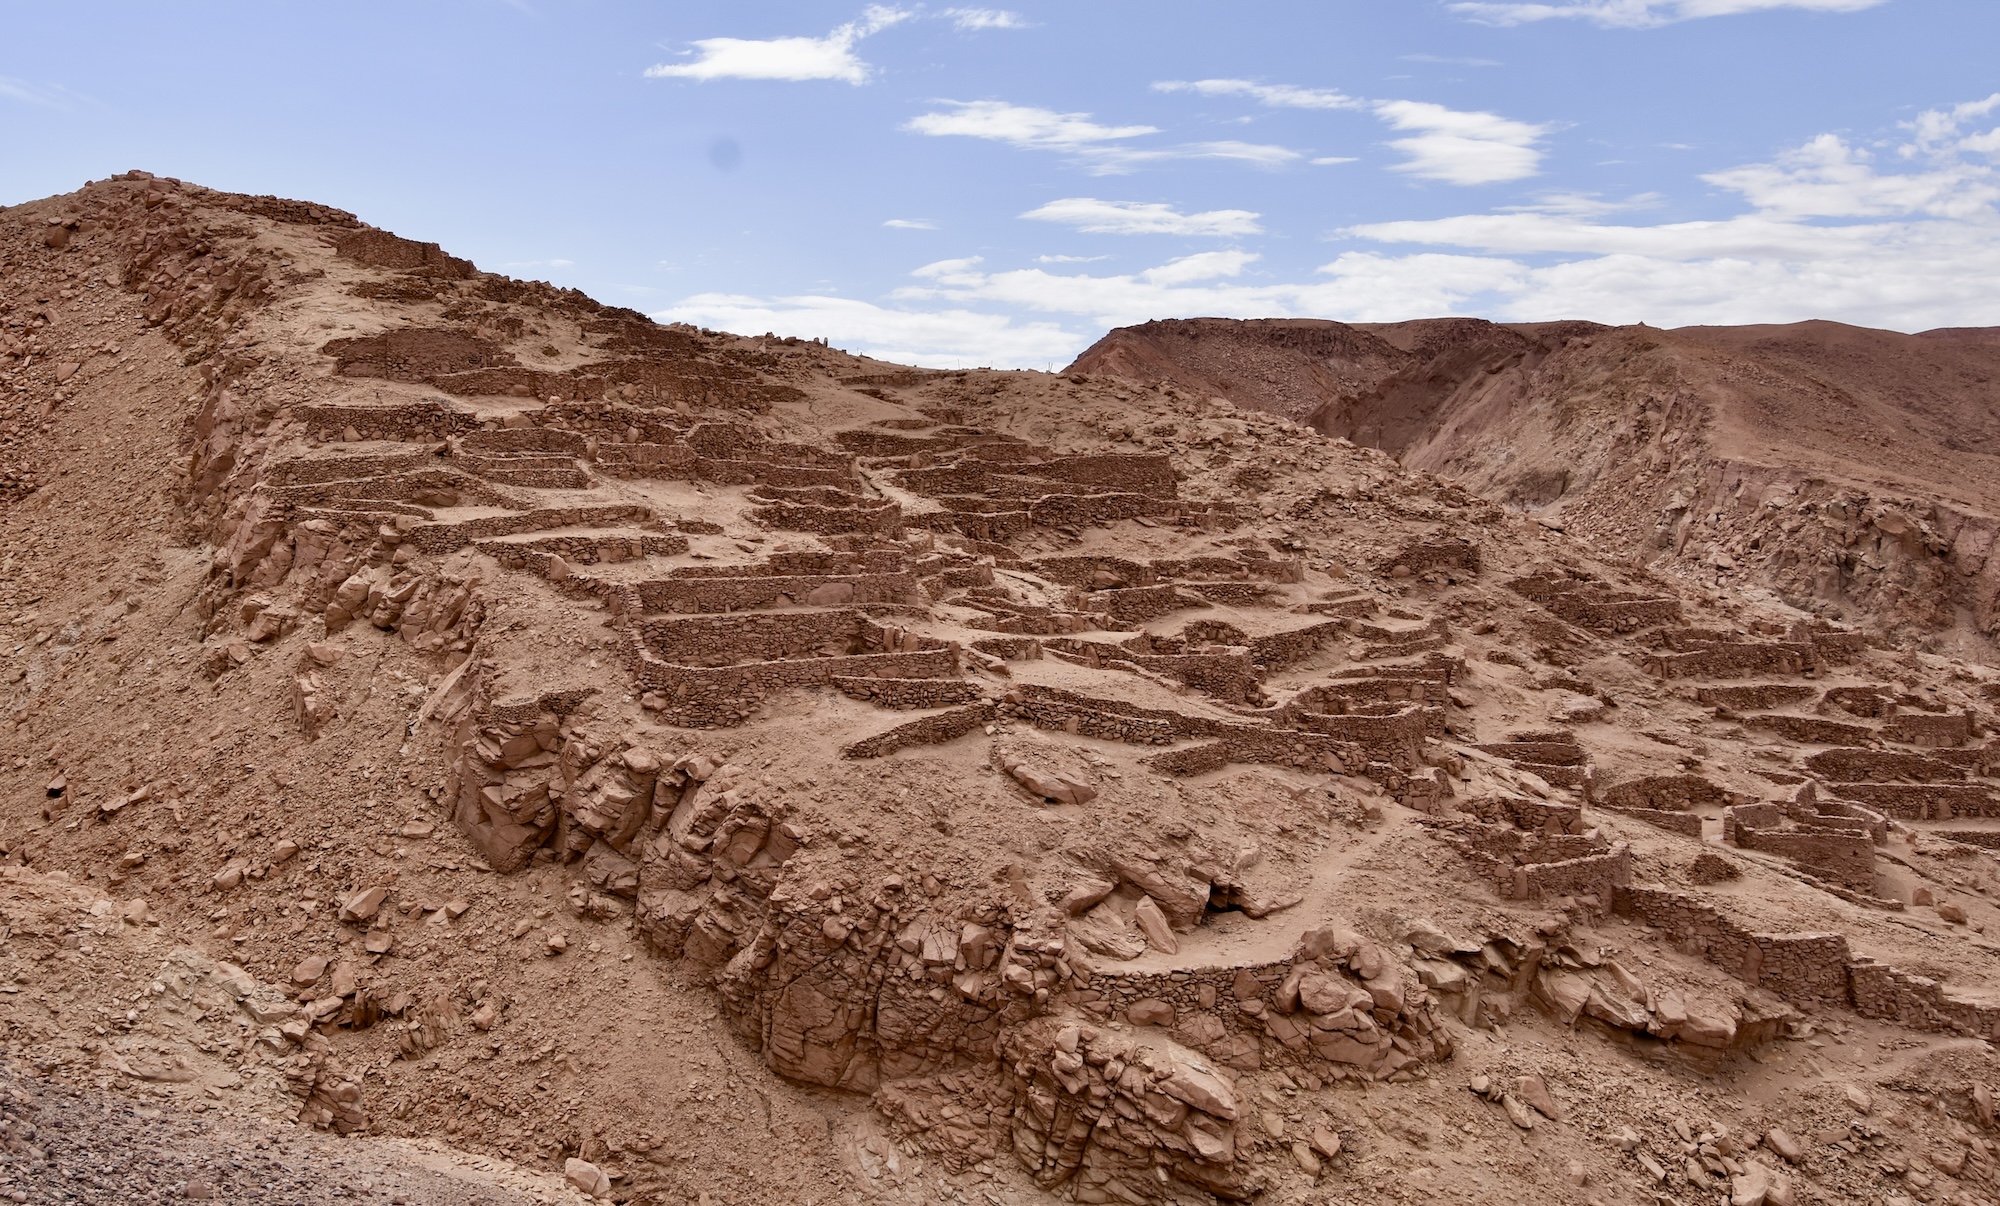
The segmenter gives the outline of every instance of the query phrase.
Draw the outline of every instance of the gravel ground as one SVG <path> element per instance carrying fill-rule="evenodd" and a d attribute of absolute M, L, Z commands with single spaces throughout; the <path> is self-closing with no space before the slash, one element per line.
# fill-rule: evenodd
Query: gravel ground
<path fill-rule="evenodd" d="M 583 1200 L 558 1189 L 527 1191 L 479 1181 L 521 1175 L 469 1157 L 429 1156 L 386 1141 L 340 1139 L 295 1127 L 254 1123 L 157 1109 L 91 1090 L 40 1080 L 0 1065 L 0 1203 L 83 1203 L 119 1206 L 200 1200 L 222 1203 L 313 1204 L 340 1201 L 407 1206 L 524 1206 Z M 433 1160 L 444 1168 L 424 1167 Z"/>

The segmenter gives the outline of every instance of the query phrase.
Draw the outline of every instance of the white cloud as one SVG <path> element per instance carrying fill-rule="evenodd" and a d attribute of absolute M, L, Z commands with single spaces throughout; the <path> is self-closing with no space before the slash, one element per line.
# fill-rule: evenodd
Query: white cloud
<path fill-rule="evenodd" d="M 1239 251 L 1217 251 L 1199 253 L 1176 259 L 1138 274 L 1140 279 L 1150 285 L 1181 285 L 1224 277 L 1238 277 L 1247 266 L 1261 258 L 1258 254 Z"/>
<path fill-rule="evenodd" d="M 1181 213 L 1164 203 L 1108 201 L 1091 198 L 1063 198 L 1019 215 L 1025 219 L 1052 222 L 1072 226 L 1086 233 L 1113 234 L 1155 234 L 1226 237 L 1262 233 L 1256 221 L 1258 214 L 1247 210 L 1218 210 L 1195 213 Z"/>
<path fill-rule="evenodd" d="M 763 40 L 724 38 L 701 39 L 692 43 L 698 57 L 687 63 L 653 65 L 644 73 L 647 78 L 683 78 L 703 81 L 726 79 L 794 81 L 835 80 L 857 85 L 867 82 L 872 69 L 854 53 L 860 40 L 912 17 L 911 11 L 877 5 L 868 7 L 859 21 L 846 23 L 820 38 L 795 36 Z"/>
<path fill-rule="evenodd" d="M 1208 158 L 1240 161 L 1267 168 L 1279 167 L 1305 157 L 1299 152 L 1282 146 L 1225 140 L 1188 144 L 1165 152 L 1159 157 L 1197 159 Z"/>
<path fill-rule="evenodd" d="M 1171 160 L 1206 159 L 1233 160 L 1267 168 L 1280 167 L 1303 158 L 1302 153 L 1280 146 L 1223 140 L 1154 148 L 1129 145 L 1130 140 L 1162 132 L 1156 127 L 1145 125 L 1106 126 L 1095 122 L 1088 113 L 1063 113 L 999 101 L 943 101 L 951 110 L 922 114 L 904 124 L 904 130 L 931 136 L 965 136 L 1000 142 L 1018 149 L 1049 151 L 1067 155 L 1096 175 L 1130 172 L 1143 164 Z"/>
<path fill-rule="evenodd" d="M 1109 255 L 1083 256 L 1056 254 L 1044 254 L 1036 256 L 1036 262 L 1043 264 L 1057 264 L 1097 262 L 1111 258 Z"/>
<path fill-rule="evenodd" d="M 769 331 L 806 337 L 827 337 L 832 345 L 893 362 L 943 368 L 980 366 L 1048 368 L 1066 364 L 1094 338 L 1047 321 L 1024 321 L 1005 315 L 960 308 L 920 309 L 884 306 L 862 300 L 816 295 L 791 296 L 767 299 L 721 294 L 701 294 L 650 315 L 660 322 L 683 322 L 750 335 Z"/>
<path fill-rule="evenodd" d="M 1078 152 L 1101 147 L 1105 144 L 1159 132 L 1156 127 L 1142 125 L 1106 126 L 1092 121 L 1089 114 L 1060 112 L 997 101 L 946 102 L 954 111 L 923 114 L 908 121 L 904 127 L 908 131 L 934 136 L 964 136 L 1002 142 L 1019 149 Z"/>
<path fill-rule="evenodd" d="M 738 330 L 822 334 L 916 364 L 1038 367 L 1066 361 L 1109 327 L 1168 317 L 1323 317 L 1366 323 L 1464 312 L 1520 322 L 1568 317 L 1663 326 L 1779 322 L 1818 318 L 1903 330 L 2000 324 L 2000 193 L 1999 96 L 1918 115 L 1898 153 L 1871 160 L 1838 138 L 1820 137 L 1765 162 L 1710 173 L 1704 181 L 1740 199 L 1740 213 L 1719 219 L 1644 224 L 1610 217 L 1656 203 L 1650 194 L 1618 201 L 1555 193 L 1530 206 L 1430 220 L 1372 223 L 1342 232 L 1360 243 L 1301 280 L 1272 280 L 1253 252 L 1211 251 L 1131 272 L 1051 271 L 1078 258 L 1042 255 L 1036 266 L 992 271 L 978 256 L 941 260 L 916 269 L 909 284 L 876 303 L 826 298 L 694 298 L 660 315 Z"/>
<path fill-rule="evenodd" d="M 1902 128 L 1912 130 L 1914 141 L 1898 150 L 1903 157 L 1948 155 L 1962 151 L 1994 156 L 2000 154 L 2000 132 L 1990 131 L 1961 137 L 1961 127 L 1972 119 L 1992 115 L 2000 106 L 2000 92 L 1981 100 L 1963 103 L 1946 110 L 1927 110 Z"/>
<path fill-rule="evenodd" d="M 1657 193 L 1638 194 L 1621 201 L 1606 200 L 1594 194 L 1563 192 L 1545 194 L 1537 201 L 1530 204 L 1500 207 L 1503 212 L 1514 212 L 1548 214 L 1574 218 L 1598 218 L 1612 213 L 1658 206 L 1664 199 Z"/>
<path fill-rule="evenodd" d="M 1243 252 L 1210 252 L 1178 259 L 1140 272 L 1103 276 L 1049 272 L 1039 268 L 986 272 L 977 258 L 942 261 L 912 273 L 920 283 L 896 291 L 891 299 L 913 308 L 922 303 L 995 307 L 1082 319 L 1087 332 L 1168 317 L 1337 317 L 1357 321 L 1389 320 L 1455 311 L 1462 300 L 1476 293 L 1509 287 L 1524 274 L 1519 266 L 1481 257 L 1428 255 L 1395 258 L 1364 253 L 1347 254 L 1305 282 L 1257 283 L 1241 279 L 1257 256 Z"/>
<path fill-rule="evenodd" d="M 1160 81 L 1153 84 L 1155 91 L 1248 97 L 1265 106 L 1313 110 L 1369 110 L 1396 129 L 1411 133 L 1390 143 L 1409 157 L 1393 170 L 1461 185 L 1489 184 L 1524 178 L 1537 173 L 1542 153 L 1536 145 L 1548 128 L 1507 119 L 1489 113 L 1456 111 L 1432 103 L 1404 100 L 1370 101 L 1333 90 L 1223 78 L 1192 81 Z M 1304 156 L 1281 147 L 1257 147 L 1259 153 L 1239 156 L 1265 166 L 1280 166 Z M 1353 157 L 1327 156 L 1310 159 L 1315 166 L 1353 162 Z M 1147 152 L 1126 152 L 1122 162 L 1138 162 Z M 1445 62 L 1432 55 L 1403 57 Z M 1450 60 L 1492 65 L 1492 60 Z M 1203 144 L 1210 147 L 1241 144 Z"/>
<path fill-rule="evenodd" d="M 1876 7 L 1887 0 L 1566 0 L 1554 3 L 1522 3 L 1470 0 L 1449 5 L 1450 9 L 1487 24 L 1515 25 L 1553 19 L 1582 19 L 1607 28 L 1651 28 L 1688 20 L 1781 9 L 1844 13 Z"/>
<path fill-rule="evenodd" d="M 1966 127 L 2000 108 L 2000 97 L 1924 114 L 1908 126 L 1916 136 L 1899 158 L 1924 160 L 1907 171 L 1887 172 L 1835 135 L 1822 135 L 1767 162 L 1710 173 L 1701 179 L 1742 197 L 1748 212 L 1717 220 L 1644 225 L 1603 223 L 1587 206 L 1367 224 L 1346 233 L 1375 242 L 1478 252 L 1468 259 L 1515 269 L 1513 281 L 1483 299 L 1483 311 L 1504 318 L 1586 317 L 1607 322 L 1649 321 L 1656 324 L 1776 322 L 1818 317 L 1905 330 L 2000 323 L 2000 299 L 1989 283 L 2000 276 L 2000 171 L 1975 159 L 2000 132 Z"/>
<path fill-rule="evenodd" d="M 750 334 L 766 332 L 829 337 L 834 345 L 901 362 L 930 366 L 1054 367 L 1069 361 L 1109 328 L 1165 317 L 1316 316 L 1381 321 L 1452 311 L 1469 293 L 1506 286 L 1521 270 L 1472 257 L 1424 255 L 1396 259 L 1360 253 L 1346 255 L 1305 283 L 1257 284 L 1240 280 L 1257 256 L 1233 251 L 1186 256 L 1136 273 L 1102 276 L 1049 272 L 1040 267 L 989 273 L 978 256 L 938 261 L 913 271 L 914 282 L 881 303 L 815 295 L 769 298 L 704 293 L 652 314 L 659 321 L 678 321 Z M 1069 257 L 1044 256 L 1042 262 L 1065 262 Z"/>
<path fill-rule="evenodd" d="M 1161 81 L 1154 84 L 1153 89 L 1164 92 L 1190 92 L 1210 96 L 1246 95 L 1269 107 L 1328 110 L 1361 108 L 1363 102 L 1334 90 L 1299 87 L 1290 85 L 1264 85 L 1241 79 L 1207 79 L 1196 81 Z"/>
<path fill-rule="evenodd" d="M 887 220 L 882 225 L 887 228 L 917 230 L 933 230 L 937 229 L 936 223 L 927 219 L 908 219 L 896 218 Z"/>
<path fill-rule="evenodd" d="M 958 29 L 968 31 L 981 31 L 991 29 L 1003 29 L 1010 30 L 1026 28 L 1027 24 L 1020 15 L 1012 11 L 981 8 L 956 7 L 943 10 L 941 15 L 951 18 Z"/>
<path fill-rule="evenodd" d="M 1375 103 L 1374 112 L 1394 129 L 1412 132 L 1409 137 L 1391 140 L 1390 145 L 1408 156 L 1408 160 L 1392 169 L 1427 179 L 1468 186 L 1503 182 L 1534 176 L 1538 171 L 1542 153 L 1536 145 L 1548 128 L 1481 112 L 1456 111 L 1430 102 L 1394 100 Z"/>
<path fill-rule="evenodd" d="M 1865 217 L 1920 213 L 1943 217 L 1968 217 L 1990 208 L 2000 196 L 1989 167 L 1951 158 L 1935 164 L 1933 170 L 1884 176 L 1873 171 L 1868 152 L 1853 147 L 1834 134 L 1823 134 L 1767 164 L 1750 165 L 1704 175 L 1703 180 L 1743 195 L 1762 212 L 1786 218 L 1817 217 Z"/>

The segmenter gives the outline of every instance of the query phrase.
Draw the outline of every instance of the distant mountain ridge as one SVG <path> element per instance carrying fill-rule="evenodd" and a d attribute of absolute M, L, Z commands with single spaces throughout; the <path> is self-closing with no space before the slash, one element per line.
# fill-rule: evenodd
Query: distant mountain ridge
<path fill-rule="evenodd" d="M 1286 418 L 1391 453 L 1408 466 L 1452 477 L 1496 501 L 1531 510 L 1609 548 L 1724 584 L 1765 586 L 1791 601 L 1938 640 L 1989 645 L 2000 621 L 2000 328 L 1948 328 L 1910 335 L 1817 321 L 1778 326 L 1656 328 L 1571 321 L 1517 324 L 1446 318 L 1387 324 L 1346 324 L 1322 320 L 1165 320 L 1114 330 L 1080 356 L 1068 370 L 1166 384 Z"/>

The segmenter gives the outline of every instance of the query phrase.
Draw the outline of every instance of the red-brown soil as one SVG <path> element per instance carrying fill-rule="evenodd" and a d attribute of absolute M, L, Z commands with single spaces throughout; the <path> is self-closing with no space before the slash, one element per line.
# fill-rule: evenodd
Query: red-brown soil
<path fill-rule="evenodd" d="M 1561 530 L 1408 461 L 1445 446 L 1419 422 L 1396 458 L 1197 387 L 1082 373 L 922 372 L 807 343 L 659 325 L 575 293 L 503 278 L 330 209 L 132 174 L 0 213 L 0 1041 L 5 1043 L 0 1194 L 28 1201 L 132 1201 L 118 1147 L 183 1142 L 151 1163 L 165 1197 L 198 1178 L 254 1202 L 249 1181 L 371 1201 L 939 1202 L 1993 1202 L 1995 1177 L 2000 674 L 1829 615 L 1866 600 L 1787 599 L 1690 567 L 1719 522 L 1696 516 L 1656 570 L 1586 523 L 1593 495 L 1568 498 Z M 1630 415 L 1708 413 L 1680 376 L 1823 354 L 1733 349 L 1739 334 L 1418 326 L 1331 334 L 1359 349 L 1353 381 L 1534 346 L 1467 399 L 1560 362 L 1579 399 L 1624 398 Z M 1661 456 L 1635 495 L 1740 460 L 1729 423 L 1713 417 L 1630 439 Z M 1772 512 L 1836 536 L 1827 477 Z"/>

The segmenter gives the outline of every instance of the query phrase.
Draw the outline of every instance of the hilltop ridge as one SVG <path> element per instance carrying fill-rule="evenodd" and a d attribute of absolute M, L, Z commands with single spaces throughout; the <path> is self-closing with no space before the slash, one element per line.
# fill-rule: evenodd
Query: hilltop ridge
<path fill-rule="evenodd" d="M 2000 624 L 2000 523 L 2000 330 L 1960 329 L 1905 335 L 1827 322 L 1666 330 L 1575 322 L 1503 324 L 1463 318 L 1352 325 L 1314 320 L 1166 320 L 1113 331 L 1077 359 L 1071 370 L 1166 382 L 1389 452 L 1406 466 L 1442 474 L 1499 503 L 1547 518 L 1611 556 L 1631 556 L 1690 582 L 1769 589 L 1788 603 L 1902 639 L 1991 661 Z"/>

